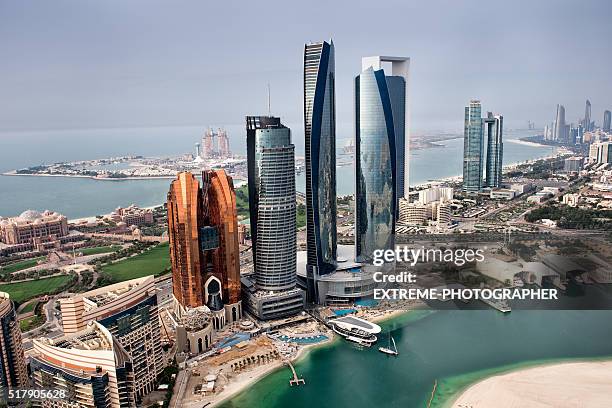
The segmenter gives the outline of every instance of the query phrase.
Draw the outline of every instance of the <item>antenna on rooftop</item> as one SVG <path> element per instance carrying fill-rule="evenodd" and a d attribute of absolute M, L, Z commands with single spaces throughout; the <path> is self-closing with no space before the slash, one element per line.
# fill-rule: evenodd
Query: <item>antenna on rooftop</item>
<path fill-rule="evenodd" d="M 271 98 L 270 85 L 268 82 L 267 86 L 268 92 L 268 116 L 271 116 Z"/>

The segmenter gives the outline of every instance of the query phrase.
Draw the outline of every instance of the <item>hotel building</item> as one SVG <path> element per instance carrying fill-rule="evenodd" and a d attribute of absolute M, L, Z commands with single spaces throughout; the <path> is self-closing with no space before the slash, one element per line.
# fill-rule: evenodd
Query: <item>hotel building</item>
<path fill-rule="evenodd" d="M 161 344 L 158 304 L 154 276 L 148 276 L 111 285 L 80 294 L 71 298 L 60 299 L 63 328 L 65 334 L 72 334 L 85 330 L 90 322 L 96 321 L 106 328 L 122 346 L 129 355 L 133 365 L 134 377 L 134 388 L 137 399 L 153 391 L 157 377 L 164 368 Z"/>
<path fill-rule="evenodd" d="M 28 377 L 24 353 L 22 346 L 22 338 L 13 303 L 8 293 L 0 292 L 0 390 L 8 388 L 26 387 L 28 384 Z"/>
<path fill-rule="evenodd" d="M 0 256 L 23 251 L 45 251 L 54 248 L 59 248 L 66 243 L 83 239 L 82 234 L 74 232 L 70 235 L 66 217 L 56 212 L 46 211 L 41 213 L 33 210 L 27 210 L 18 216 L 6 218 L 0 217 Z"/>
<path fill-rule="evenodd" d="M 33 351 L 30 363 L 34 385 L 41 388 L 61 390 L 66 391 L 66 398 L 57 400 L 47 399 L 37 402 L 35 406 L 70 408 L 119 408 L 136 406 L 134 384 L 135 379 L 130 355 L 104 326 L 96 322 L 91 322 L 83 330 L 55 339 L 44 338 L 33 341 Z"/>
<path fill-rule="evenodd" d="M 179 173 L 177 179 L 172 182 L 168 197 L 168 225 L 172 271 L 173 293 L 177 303 L 177 312 L 179 316 L 188 308 L 194 308 L 206 305 L 214 315 L 214 328 L 219 329 L 229 323 L 239 320 L 242 314 L 240 275 L 240 261 L 236 201 L 232 178 L 222 170 L 211 170 L 202 172 L 202 188 L 193 173 L 185 172 Z"/>

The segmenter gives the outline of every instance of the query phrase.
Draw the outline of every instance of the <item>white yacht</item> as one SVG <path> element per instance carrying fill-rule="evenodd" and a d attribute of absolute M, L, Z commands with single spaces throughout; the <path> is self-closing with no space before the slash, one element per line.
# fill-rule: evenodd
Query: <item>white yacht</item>
<path fill-rule="evenodd" d="M 376 334 L 381 332 L 380 326 L 357 317 L 353 316 L 344 316 L 330 321 L 333 331 L 348 340 L 368 347 L 375 343 L 377 340 Z"/>
<path fill-rule="evenodd" d="M 389 347 L 379 347 L 379 351 L 385 354 L 397 356 L 399 354 L 396 345 L 394 338 L 389 334 Z"/>

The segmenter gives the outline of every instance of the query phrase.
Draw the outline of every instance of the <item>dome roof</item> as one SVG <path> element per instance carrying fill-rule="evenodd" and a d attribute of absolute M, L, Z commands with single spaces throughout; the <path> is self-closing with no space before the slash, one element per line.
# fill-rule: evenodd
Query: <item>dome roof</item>
<path fill-rule="evenodd" d="M 42 218 L 42 214 L 40 212 L 33 210 L 27 210 L 20 214 L 19 218 L 24 219 L 22 220 L 32 221 L 36 219 Z"/>

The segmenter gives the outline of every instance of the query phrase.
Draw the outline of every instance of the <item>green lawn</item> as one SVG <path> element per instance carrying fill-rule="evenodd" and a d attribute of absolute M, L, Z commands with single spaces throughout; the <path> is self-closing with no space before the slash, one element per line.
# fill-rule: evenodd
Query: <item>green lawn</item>
<path fill-rule="evenodd" d="M 39 302 L 34 300 L 32 301 L 31 301 L 19 312 L 24 314 L 27 313 L 34 311 L 35 308 L 38 303 Z"/>
<path fill-rule="evenodd" d="M 9 293 L 12 300 L 19 303 L 23 303 L 24 301 L 40 295 L 50 293 L 65 285 L 74 278 L 70 275 L 61 275 L 58 276 L 23 282 L 4 284 L 0 285 L 0 291 Z"/>
<path fill-rule="evenodd" d="M 24 332 L 28 331 L 40 326 L 45 323 L 46 320 L 44 316 L 41 316 L 35 315 L 19 321 L 21 331 Z"/>
<path fill-rule="evenodd" d="M 102 272 L 108 274 L 114 282 L 118 282 L 143 277 L 149 275 L 159 275 L 170 267 L 169 243 L 162 243 L 140 254 L 102 267 Z"/>
<path fill-rule="evenodd" d="M 42 257 L 36 257 L 38 258 L 34 258 L 26 260 L 25 260 L 10 264 L 1 268 L 0 269 L 3 272 L 7 273 L 11 273 L 19 271 L 28 268 L 32 267 L 37 265 L 37 261 L 38 261 L 44 258 Z"/>
<path fill-rule="evenodd" d="M 84 256 L 87 255 L 92 255 L 108 253 L 114 252 L 122 248 L 118 245 L 113 245 L 111 246 L 104 246 L 88 248 L 84 248 L 79 250 Z"/>

